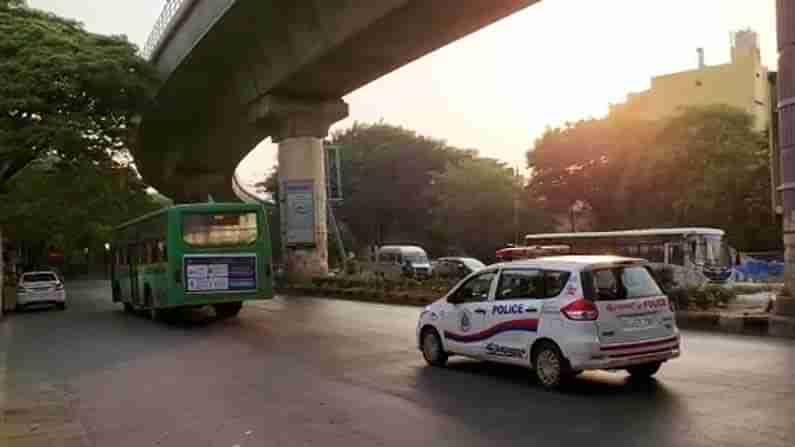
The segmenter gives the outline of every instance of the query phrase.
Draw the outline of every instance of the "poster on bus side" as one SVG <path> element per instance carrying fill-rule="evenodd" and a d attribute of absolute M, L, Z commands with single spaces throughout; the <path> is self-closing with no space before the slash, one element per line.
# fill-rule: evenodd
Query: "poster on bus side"
<path fill-rule="evenodd" d="M 256 255 L 242 255 L 188 255 L 184 257 L 184 266 L 186 291 L 190 293 L 238 292 L 236 293 L 256 292 L 257 288 L 256 261 Z"/>

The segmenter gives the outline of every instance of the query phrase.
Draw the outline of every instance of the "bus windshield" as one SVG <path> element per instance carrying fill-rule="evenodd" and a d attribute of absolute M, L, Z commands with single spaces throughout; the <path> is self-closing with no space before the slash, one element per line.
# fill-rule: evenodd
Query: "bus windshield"
<path fill-rule="evenodd" d="M 691 239 L 693 257 L 696 264 L 702 264 L 710 266 L 729 266 L 730 262 L 728 248 L 721 237 L 707 236 L 698 236 Z"/>
<path fill-rule="evenodd" d="M 184 214 L 182 223 L 183 239 L 187 244 L 197 247 L 209 247 L 249 245 L 256 242 L 258 235 L 257 216 L 255 212 L 246 212 L 244 213 L 216 213 L 212 214 L 200 213 Z"/>

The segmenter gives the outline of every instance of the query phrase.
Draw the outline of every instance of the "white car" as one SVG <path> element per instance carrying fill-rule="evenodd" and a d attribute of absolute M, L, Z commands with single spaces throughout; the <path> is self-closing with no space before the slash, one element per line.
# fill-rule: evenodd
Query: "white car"
<path fill-rule="evenodd" d="M 63 282 L 59 279 L 57 274 L 51 271 L 39 271 L 35 272 L 27 272 L 22 275 L 19 281 L 17 293 L 17 308 L 22 308 L 43 305 L 53 305 L 62 310 L 66 308 L 66 294 Z"/>
<path fill-rule="evenodd" d="M 556 388 L 581 371 L 593 369 L 625 369 L 633 376 L 647 378 L 655 374 L 662 363 L 680 355 L 680 337 L 672 306 L 657 284 L 644 260 L 611 256 L 561 256 L 496 264 L 467 276 L 443 298 L 425 308 L 420 316 L 417 328 L 418 346 L 429 365 L 443 366 L 451 354 L 499 362 L 522 365 L 534 369 L 543 387 Z"/>

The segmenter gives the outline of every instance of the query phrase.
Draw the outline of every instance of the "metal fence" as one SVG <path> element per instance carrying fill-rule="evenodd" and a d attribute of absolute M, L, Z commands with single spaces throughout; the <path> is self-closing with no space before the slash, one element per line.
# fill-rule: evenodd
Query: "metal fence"
<path fill-rule="evenodd" d="M 166 0 L 165 5 L 152 30 L 147 40 L 142 53 L 143 57 L 150 60 L 157 51 L 163 41 L 167 36 L 170 30 L 170 26 L 182 9 L 196 0 Z"/>

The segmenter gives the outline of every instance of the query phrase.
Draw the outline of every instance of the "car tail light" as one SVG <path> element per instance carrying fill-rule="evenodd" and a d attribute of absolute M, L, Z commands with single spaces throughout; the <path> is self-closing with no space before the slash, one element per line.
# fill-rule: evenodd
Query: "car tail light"
<path fill-rule="evenodd" d="M 589 300 L 583 299 L 578 299 L 561 309 L 561 311 L 566 318 L 577 321 L 593 321 L 597 319 L 599 315 L 598 310 L 594 303 Z"/>

